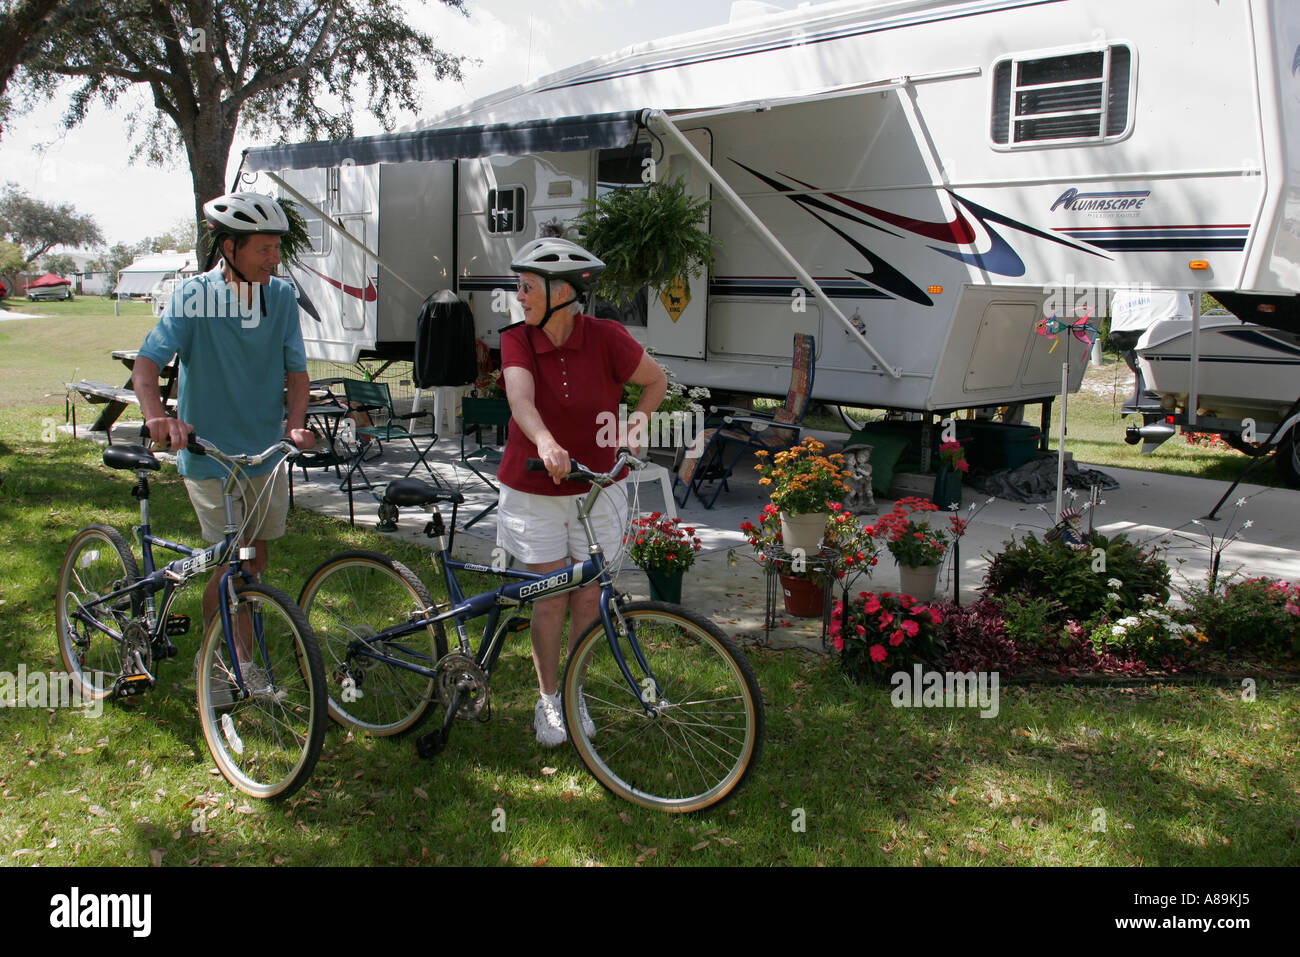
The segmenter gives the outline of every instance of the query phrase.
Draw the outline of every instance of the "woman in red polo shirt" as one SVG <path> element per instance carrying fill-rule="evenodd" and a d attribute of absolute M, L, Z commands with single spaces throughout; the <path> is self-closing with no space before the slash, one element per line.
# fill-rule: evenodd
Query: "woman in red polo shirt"
<path fill-rule="evenodd" d="M 604 270 L 604 263 L 576 244 L 559 238 L 543 238 L 523 246 L 510 266 L 519 276 L 517 298 L 524 311 L 524 323 L 510 328 L 501 335 L 502 369 L 513 421 L 497 477 L 501 485 L 497 541 L 531 571 L 545 573 L 588 558 L 586 540 L 576 516 L 575 499 L 589 491 L 586 483 L 564 481 L 572 457 L 593 471 L 607 471 L 615 462 L 617 447 L 597 441 L 603 414 L 617 414 L 625 382 L 644 387 L 636 411 L 648 414 L 656 410 L 668 386 L 663 372 L 619 323 L 582 314 L 577 302 Z M 574 628 L 583 627 L 597 617 L 598 588 L 588 587 L 534 603 L 531 624 L 532 650 L 541 695 L 535 707 L 534 725 L 538 742 L 552 747 L 567 740 L 557 687 L 562 628 L 567 610 Z M 600 499 L 590 521 L 608 560 L 618 555 L 625 522 L 626 496 L 613 486 Z M 525 472 L 524 461 L 538 457 L 547 466 L 547 472 Z"/>

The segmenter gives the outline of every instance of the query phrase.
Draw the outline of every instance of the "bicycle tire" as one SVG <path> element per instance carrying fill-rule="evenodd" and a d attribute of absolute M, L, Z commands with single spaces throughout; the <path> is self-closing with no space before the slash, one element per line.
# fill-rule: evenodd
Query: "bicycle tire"
<path fill-rule="evenodd" d="M 123 645 L 98 629 L 74 617 L 73 611 L 100 597 L 137 582 L 140 577 L 137 563 L 124 537 L 112 526 L 93 524 L 81 529 L 72 540 L 60 565 L 56 602 L 56 624 L 60 653 L 65 667 L 87 699 L 96 700 L 108 697 L 117 679 L 126 669 Z M 95 620 L 121 635 L 130 620 L 140 616 L 143 602 L 138 591 L 116 600 L 112 607 L 101 606 L 91 613 Z"/>
<path fill-rule="evenodd" d="M 329 716 L 340 725 L 378 737 L 399 737 L 420 726 L 437 703 L 435 680 L 377 660 L 354 656 L 349 662 L 348 647 L 356 638 L 370 636 L 409 619 L 412 614 L 433 607 L 433 601 L 417 576 L 401 563 L 377 552 L 354 550 L 333 555 L 312 572 L 302 590 L 299 603 L 320 643 L 326 670 Z M 448 652 L 443 623 L 439 622 L 404 639 L 401 646 L 426 655 L 431 661 L 409 656 L 411 663 L 429 667 Z M 399 657 L 399 647 L 384 647 L 384 651 Z M 352 686 L 343 684 L 351 676 Z"/>
<path fill-rule="evenodd" d="M 250 663 L 240 664 L 250 695 L 239 699 L 220 616 L 213 616 L 204 632 L 197 674 L 199 715 L 204 738 L 220 773 L 237 789 L 257 799 L 281 800 L 293 794 L 309 779 L 321 751 L 327 719 L 325 681 L 319 648 L 304 615 L 284 592 L 266 585 L 245 583 L 234 587 L 238 609 L 232 611 L 232 620 L 247 606 L 254 621 L 260 619 L 263 642 L 251 641 Z M 256 664 L 271 681 L 260 688 L 253 687 L 260 677 L 249 672 L 250 664 Z"/>
<path fill-rule="evenodd" d="M 762 696 L 750 665 L 715 624 L 687 609 L 663 602 L 634 602 L 622 607 L 622 616 L 649 666 L 650 678 L 634 657 L 626 630 L 617 638 L 629 670 L 648 696 L 654 713 L 648 714 L 619 668 L 600 620 L 593 622 L 572 647 L 563 682 L 563 707 L 570 738 L 583 764 L 608 791 L 635 804 L 671 813 L 702 812 L 729 798 L 741 787 L 760 755 L 764 729 Z M 584 732 L 580 704 L 585 702 L 595 735 Z"/>

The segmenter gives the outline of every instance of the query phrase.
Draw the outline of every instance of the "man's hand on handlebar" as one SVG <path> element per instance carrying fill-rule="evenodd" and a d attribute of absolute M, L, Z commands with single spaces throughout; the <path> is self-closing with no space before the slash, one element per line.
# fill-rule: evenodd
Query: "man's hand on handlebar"
<path fill-rule="evenodd" d="M 174 417 L 163 415 L 146 420 L 145 425 L 153 442 L 165 448 L 178 449 L 186 447 L 189 434 L 193 432 L 193 426 Z"/>
<path fill-rule="evenodd" d="M 285 438 L 293 443 L 299 450 L 308 451 L 315 447 L 316 439 L 316 434 L 310 430 L 305 428 L 296 428 L 288 431 Z"/>

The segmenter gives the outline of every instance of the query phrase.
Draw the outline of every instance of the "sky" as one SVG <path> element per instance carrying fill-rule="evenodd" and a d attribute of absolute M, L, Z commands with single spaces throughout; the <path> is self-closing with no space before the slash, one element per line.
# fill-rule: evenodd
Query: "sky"
<path fill-rule="evenodd" d="M 567 0 L 563 3 L 541 4 L 527 0 L 466 0 L 468 18 L 431 1 L 400 0 L 409 13 L 408 21 L 430 33 L 441 48 L 479 61 L 466 66 L 464 83 L 426 83 L 420 115 L 428 116 L 492 92 L 532 80 L 572 64 L 637 43 L 727 23 L 732 0 Z M 169 169 L 132 160 L 132 146 L 126 129 L 130 115 L 154 110 L 147 90 L 141 86 L 122 98 L 112 112 L 98 105 L 86 121 L 68 132 L 60 122 L 67 98 L 57 99 L 24 115 L 12 115 L 0 141 L 0 182 L 15 182 L 31 196 L 49 202 L 69 202 L 79 213 L 92 215 L 109 243 L 132 242 L 165 232 L 191 213 L 193 185 L 182 152 Z M 228 183 L 246 146 L 266 145 L 237 135 L 230 157 Z M 353 117 L 358 136 L 381 132 L 381 126 L 367 113 Z M 780 0 L 770 6 L 793 9 L 796 0 Z M 398 123 L 414 122 L 418 116 L 405 116 Z"/>

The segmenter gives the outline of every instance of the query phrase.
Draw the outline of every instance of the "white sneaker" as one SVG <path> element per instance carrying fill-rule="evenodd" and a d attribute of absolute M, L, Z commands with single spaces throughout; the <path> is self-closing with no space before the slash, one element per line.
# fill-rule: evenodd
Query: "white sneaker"
<path fill-rule="evenodd" d="M 558 694 L 552 695 L 542 694 L 535 705 L 534 726 L 538 743 L 546 747 L 555 747 L 568 740 Z"/>

